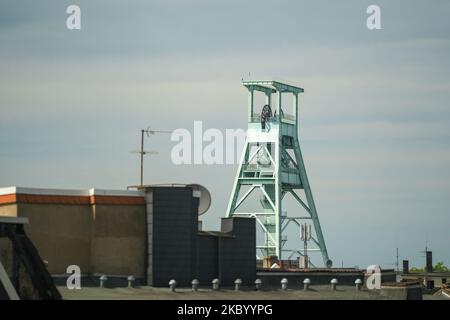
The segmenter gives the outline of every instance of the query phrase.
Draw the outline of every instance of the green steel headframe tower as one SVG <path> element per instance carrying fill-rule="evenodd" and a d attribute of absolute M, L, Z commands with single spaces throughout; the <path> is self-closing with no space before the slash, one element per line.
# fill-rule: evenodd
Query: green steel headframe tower
<path fill-rule="evenodd" d="M 248 126 L 247 137 L 226 213 L 227 217 L 234 216 L 254 217 L 261 228 L 264 236 L 264 241 L 258 241 L 257 246 L 258 257 L 265 256 L 276 256 L 280 259 L 305 254 L 297 249 L 286 249 L 287 237 L 283 234 L 289 224 L 293 223 L 300 227 L 302 219 L 310 219 L 314 228 L 314 235 L 311 239 L 315 247 L 309 248 L 307 252 L 316 251 L 322 254 L 324 265 L 331 267 L 332 263 L 329 259 L 325 243 L 304 164 L 298 138 L 298 108 L 299 94 L 305 91 L 301 88 L 275 81 L 253 81 L 243 81 L 243 85 L 248 89 Z M 283 198 L 287 193 L 291 194 L 303 215 L 289 216 L 283 209 Z M 256 207 L 244 212 L 238 211 L 249 199 L 249 195 L 257 191 L 260 195 L 259 202 Z M 254 113 L 254 93 L 264 94 L 266 101 L 261 113 Z M 289 114 L 282 105 L 282 96 L 288 94 L 292 95 L 293 104 Z M 274 95 L 277 100 L 274 107 L 272 99 Z M 304 195 L 300 194 L 303 189 Z"/>

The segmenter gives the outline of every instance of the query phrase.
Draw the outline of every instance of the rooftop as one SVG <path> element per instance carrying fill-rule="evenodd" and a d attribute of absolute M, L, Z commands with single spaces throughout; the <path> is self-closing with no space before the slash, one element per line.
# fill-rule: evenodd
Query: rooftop
<path fill-rule="evenodd" d="M 304 89 L 291 84 L 288 84 L 283 82 L 272 80 L 244 80 L 243 79 L 242 84 L 247 87 L 254 86 L 257 90 L 261 91 L 265 91 L 273 93 L 277 92 L 275 91 L 282 92 L 289 92 L 297 94 L 299 93 L 303 93 Z"/>
<path fill-rule="evenodd" d="M 39 188 L 28 188 L 13 186 L 9 187 L 0 188 L 0 205 L 14 204 L 19 203 L 54 204 L 77 204 L 81 205 L 96 204 L 145 204 L 145 192 L 133 190 L 117 190 L 90 188 L 91 189 L 61 189 Z"/>

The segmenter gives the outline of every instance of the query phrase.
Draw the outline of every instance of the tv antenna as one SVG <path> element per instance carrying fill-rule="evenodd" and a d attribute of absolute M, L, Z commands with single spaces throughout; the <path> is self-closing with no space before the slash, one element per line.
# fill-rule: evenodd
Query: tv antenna
<path fill-rule="evenodd" d="M 136 153 L 140 154 L 140 185 L 142 188 L 143 184 L 143 169 L 144 171 L 143 165 L 144 159 L 144 155 L 150 154 L 151 155 L 155 155 L 159 153 L 157 151 L 149 150 L 144 150 L 144 138 L 146 134 L 148 137 L 157 133 L 172 133 L 172 131 L 166 130 L 158 130 L 150 129 L 149 127 L 146 129 L 141 129 L 141 146 L 140 150 L 134 150 L 129 152 L 132 153 Z"/>

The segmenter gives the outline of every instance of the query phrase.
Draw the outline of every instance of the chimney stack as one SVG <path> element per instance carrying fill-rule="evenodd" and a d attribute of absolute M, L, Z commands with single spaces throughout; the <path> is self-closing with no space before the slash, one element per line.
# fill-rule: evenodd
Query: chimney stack
<path fill-rule="evenodd" d="M 408 274 L 409 272 L 409 260 L 403 260 L 403 274 Z"/>
<path fill-rule="evenodd" d="M 426 272 L 433 272 L 433 268 L 432 255 L 432 251 L 426 251 Z"/>

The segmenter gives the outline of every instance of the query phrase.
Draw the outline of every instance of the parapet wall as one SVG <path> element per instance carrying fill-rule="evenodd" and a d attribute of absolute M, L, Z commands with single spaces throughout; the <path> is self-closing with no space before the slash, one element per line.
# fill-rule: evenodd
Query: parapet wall
<path fill-rule="evenodd" d="M 48 269 L 51 274 L 65 274 L 68 265 L 78 265 L 84 275 L 97 274 L 105 274 L 144 277 L 145 217 L 145 200 L 143 194 L 137 191 L 121 191 L 92 189 L 88 190 L 68 190 L 24 188 L 13 187 L 0 189 L 0 215 L 24 217 L 29 218 L 29 224 L 25 226 L 25 230 L 37 249 L 42 259 L 48 261 Z"/>

